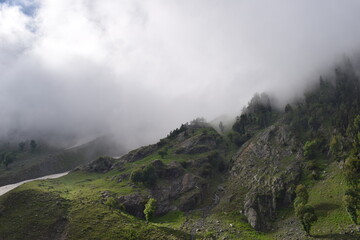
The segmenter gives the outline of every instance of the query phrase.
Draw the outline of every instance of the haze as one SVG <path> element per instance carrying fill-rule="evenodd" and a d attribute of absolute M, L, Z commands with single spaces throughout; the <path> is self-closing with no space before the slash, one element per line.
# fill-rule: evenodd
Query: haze
<path fill-rule="evenodd" d="M 346 55 L 350 57 L 359 50 L 360 38 L 360 0 L 336 0 L 263 1 L 217 0 L 121 0 L 60 0 L 8 0 L 0 2 L 0 106 L 2 118 L 0 122 L 0 137 L 7 137 L 15 132 L 30 135 L 41 133 L 59 137 L 72 136 L 78 139 L 89 138 L 109 133 L 116 134 L 129 148 L 153 142 L 166 135 L 170 130 L 197 117 L 205 117 L 208 121 L 222 114 L 237 115 L 254 93 L 266 91 L 274 95 L 282 103 L 302 94 L 303 90 L 313 81 L 317 81 L 320 73 L 334 65 L 336 61 Z"/>

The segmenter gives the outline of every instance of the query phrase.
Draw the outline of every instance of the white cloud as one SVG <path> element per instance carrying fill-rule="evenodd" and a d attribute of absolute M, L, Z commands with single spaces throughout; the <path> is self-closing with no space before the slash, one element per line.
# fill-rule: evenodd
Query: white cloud
<path fill-rule="evenodd" d="M 0 7 L 0 66 L 1 68 L 11 63 L 30 46 L 34 36 L 30 28 L 31 22 L 32 24 L 32 19 L 21 12 L 20 7 L 16 6 L 12 7 L 6 4 L 1 4 Z"/>
<path fill-rule="evenodd" d="M 271 91 L 284 101 L 301 92 L 309 81 L 316 79 L 321 70 L 331 65 L 342 54 L 350 55 L 359 48 L 360 32 L 358 27 L 360 4 L 356 0 L 340 1 L 335 0 L 303 1 L 240 1 L 200 0 L 196 1 L 134 0 L 91 0 L 33 1 L 27 0 L 14 4 L 1 4 L 0 11 L 0 87 L 2 91 L 0 106 L 3 110 L 7 124 L 0 124 L 0 133 L 4 133 L 12 126 L 17 128 L 69 132 L 98 134 L 103 131 L 111 131 L 148 142 L 162 136 L 171 129 L 200 115 L 210 119 L 224 113 L 237 113 L 255 92 Z M 26 7 L 38 7 L 32 14 L 27 14 Z"/>

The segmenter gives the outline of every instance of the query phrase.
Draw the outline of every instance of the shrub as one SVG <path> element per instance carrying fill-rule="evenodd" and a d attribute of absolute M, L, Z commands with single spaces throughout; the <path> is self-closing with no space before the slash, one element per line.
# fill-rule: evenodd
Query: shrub
<path fill-rule="evenodd" d="M 301 204 L 305 205 L 308 201 L 309 196 L 306 187 L 303 185 L 301 184 L 297 186 L 295 191 L 296 197 L 294 203 L 295 208 L 297 205 Z"/>
<path fill-rule="evenodd" d="M 311 225 L 316 221 L 317 221 L 317 217 L 315 213 L 314 208 L 310 205 L 307 204 L 309 196 L 306 188 L 304 185 L 300 184 L 301 185 L 298 185 L 295 191 L 296 195 L 295 201 L 294 202 L 295 214 L 296 216 L 300 221 L 305 231 L 309 236 L 310 234 Z"/>
<path fill-rule="evenodd" d="M 155 185 L 157 178 L 156 172 L 154 167 L 151 165 L 149 165 L 145 167 L 143 171 L 143 183 L 146 185 L 151 186 Z"/>
<path fill-rule="evenodd" d="M 130 177 L 131 181 L 132 181 L 136 183 L 144 181 L 143 180 L 142 169 L 138 169 L 134 171 L 133 171 Z"/>
<path fill-rule="evenodd" d="M 313 139 L 315 140 L 308 141 L 305 143 L 303 147 L 304 155 L 307 159 L 311 159 L 315 158 L 317 152 L 320 151 L 319 146 L 320 148 L 320 143 L 317 139 Z"/>
<path fill-rule="evenodd" d="M 37 144 L 35 140 L 31 140 L 30 143 L 31 152 L 34 152 L 36 150 L 37 146 Z"/>
<path fill-rule="evenodd" d="M 105 205 L 106 205 L 113 209 L 117 209 L 119 207 L 118 203 L 114 197 L 108 197 L 105 203 Z"/>
<path fill-rule="evenodd" d="M 145 213 L 146 222 L 148 223 L 151 219 L 156 210 L 156 205 L 157 201 L 153 198 L 150 198 L 146 204 L 145 203 L 144 215 Z"/>
<path fill-rule="evenodd" d="M 360 205 L 357 194 L 356 192 L 349 190 L 347 190 L 343 199 L 345 206 L 346 210 L 354 224 L 356 224 L 358 223 L 357 218 L 358 218 L 357 207 L 358 206 Z"/>
<path fill-rule="evenodd" d="M 163 150 L 162 150 L 157 153 L 161 156 L 162 160 L 167 154 L 167 149 Z"/>
<path fill-rule="evenodd" d="M 132 181 L 136 183 L 142 183 L 145 185 L 150 186 L 154 186 L 156 183 L 157 177 L 155 169 L 152 165 L 149 165 L 142 169 L 137 169 L 134 171 L 132 173 L 130 178 L 131 180 Z"/>

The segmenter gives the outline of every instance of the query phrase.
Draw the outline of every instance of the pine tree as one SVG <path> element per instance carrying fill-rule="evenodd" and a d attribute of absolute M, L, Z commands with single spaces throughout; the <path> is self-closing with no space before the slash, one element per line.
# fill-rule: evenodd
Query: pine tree
<path fill-rule="evenodd" d="M 301 185 L 298 185 L 295 192 L 296 192 L 296 197 L 294 202 L 295 214 L 296 216 L 300 221 L 307 235 L 310 235 L 311 226 L 317 219 L 314 208 L 310 205 L 308 203 L 307 205 L 309 196 L 306 188 L 304 185 L 300 184 Z"/>

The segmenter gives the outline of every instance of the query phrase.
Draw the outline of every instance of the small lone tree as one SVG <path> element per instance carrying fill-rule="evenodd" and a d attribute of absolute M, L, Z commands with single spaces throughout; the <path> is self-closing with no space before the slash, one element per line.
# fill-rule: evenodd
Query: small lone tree
<path fill-rule="evenodd" d="M 22 153 L 25 149 L 26 143 L 25 142 L 21 142 L 17 145 L 19 146 L 19 149 Z"/>
<path fill-rule="evenodd" d="M 345 206 L 346 209 L 350 216 L 350 217 L 354 224 L 358 224 L 358 218 L 360 210 L 360 161 L 358 157 L 353 155 L 348 158 L 345 163 L 344 169 L 345 177 L 347 185 L 347 189 L 345 193 L 345 195 L 343 199 Z"/>
<path fill-rule="evenodd" d="M 332 137 L 330 141 L 329 148 L 329 149 L 333 157 L 339 162 L 342 160 L 343 148 L 343 143 L 344 141 L 342 136 L 340 135 L 335 135 L 333 136 Z"/>
<path fill-rule="evenodd" d="M 6 169 L 7 168 L 9 167 L 7 166 L 13 162 L 13 158 L 9 157 L 5 158 L 3 161 L 3 163 Z"/>
<path fill-rule="evenodd" d="M 5 152 L 1 154 L 1 159 L 2 157 L 1 161 L 5 167 L 6 168 L 8 168 L 8 165 L 12 163 L 13 163 L 13 162 L 16 158 L 16 154 L 11 152 Z"/>
<path fill-rule="evenodd" d="M 148 223 L 149 221 L 152 217 L 156 210 L 156 205 L 157 201 L 153 198 L 152 199 L 151 197 L 145 205 L 144 213 L 145 215 L 146 222 Z"/>
<path fill-rule="evenodd" d="M 309 196 L 306 187 L 302 184 L 301 184 L 297 186 L 295 191 L 296 195 L 295 202 L 294 200 L 294 205 L 295 207 L 299 205 L 299 204 L 303 204 L 303 205 L 307 204 Z"/>
<path fill-rule="evenodd" d="M 346 159 L 344 167 L 344 175 L 346 180 L 347 188 L 343 200 L 345 204 L 345 207 L 350 216 L 351 220 L 356 224 L 358 224 L 358 218 L 360 214 L 360 132 L 360 115 L 358 115 L 348 129 L 347 134 L 349 136 L 353 139 L 352 148 L 350 152 L 350 156 Z"/>
<path fill-rule="evenodd" d="M 296 216 L 300 221 L 307 235 L 310 235 L 311 226 L 317 219 L 314 208 L 311 205 L 307 204 L 309 196 L 306 188 L 304 185 L 300 184 L 301 185 L 298 185 L 295 191 L 296 195 L 295 201 L 294 202 L 295 214 Z"/>
<path fill-rule="evenodd" d="M 167 150 L 165 149 L 166 150 L 162 150 L 157 153 L 161 156 L 162 160 L 167 154 Z"/>
<path fill-rule="evenodd" d="M 307 159 L 311 160 L 312 159 L 316 156 L 316 154 L 319 149 L 319 145 L 320 145 L 318 140 L 316 139 L 314 139 L 314 140 L 306 142 L 303 147 L 304 155 Z"/>
<path fill-rule="evenodd" d="M 115 209 L 118 208 L 118 203 L 114 197 L 108 197 L 105 203 L 105 205 L 109 206 L 111 209 Z"/>
<path fill-rule="evenodd" d="M 288 104 L 285 106 L 285 110 L 284 108 L 285 113 L 289 113 L 293 111 L 293 110 L 290 104 Z"/>
<path fill-rule="evenodd" d="M 31 152 L 34 152 L 36 150 L 37 146 L 37 144 L 35 140 L 31 140 L 30 142 Z"/>
<path fill-rule="evenodd" d="M 317 217 L 315 213 L 314 208 L 310 205 L 306 204 L 308 205 L 299 204 L 301 205 L 298 205 L 295 211 L 295 214 L 299 219 L 307 235 L 310 235 L 311 225 L 315 222 L 317 221 Z"/>
<path fill-rule="evenodd" d="M 360 200 L 360 195 L 357 190 L 352 189 L 348 189 L 345 193 L 343 200 L 345 204 L 346 211 L 347 211 L 353 223 L 357 225 L 358 223 L 357 218 L 358 220 L 358 211 L 360 208 L 360 203 L 359 198 Z"/>
<path fill-rule="evenodd" d="M 157 176 L 155 168 L 151 165 L 147 165 L 145 168 L 141 169 L 137 169 L 131 173 L 130 180 L 136 183 L 143 183 L 145 186 L 152 187 L 156 184 L 157 178 Z"/>
<path fill-rule="evenodd" d="M 225 128 L 222 121 L 221 120 L 219 124 L 219 128 L 222 134 L 223 132 L 224 134 L 224 130 Z"/>
<path fill-rule="evenodd" d="M 143 181 L 143 176 L 142 169 L 136 169 L 136 170 L 132 172 L 130 177 L 131 181 L 135 182 L 133 183 L 138 183 Z"/>

